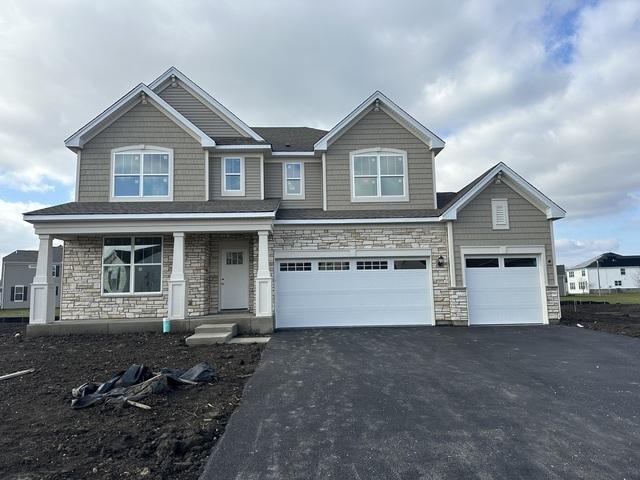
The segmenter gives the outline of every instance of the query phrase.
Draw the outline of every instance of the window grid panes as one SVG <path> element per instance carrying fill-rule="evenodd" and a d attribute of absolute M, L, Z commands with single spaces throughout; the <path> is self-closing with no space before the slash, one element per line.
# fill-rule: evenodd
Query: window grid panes
<path fill-rule="evenodd" d="M 14 289 L 14 302 L 23 302 L 24 300 L 24 286 L 15 286 Z"/>
<path fill-rule="evenodd" d="M 157 293 L 161 293 L 162 259 L 162 237 L 119 237 L 117 238 L 105 238 L 103 245 L 103 274 L 102 281 L 104 294 Z"/>
<path fill-rule="evenodd" d="M 169 197 L 169 167 L 169 153 L 146 151 L 144 152 L 123 152 L 114 154 L 114 197 Z"/>
<path fill-rule="evenodd" d="M 323 261 L 318 263 L 318 270 L 323 271 L 345 271 L 350 269 L 350 261 Z"/>
<path fill-rule="evenodd" d="M 311 262 L 284 262 L 280 264 L 280 271 L 311 271 Z"/>
<path fill-rule="evenodd" d="M 302 174 L 302 170 L 303 168 L 301 163 L 284 163 L 285 181 L 285 187 L 286 189 L 285 194 L 288 196 L 302 195 L 302 183 L 303 179 Z"/>
<path fill-rule="evenodd" d="M 243 263 L 243 253 L 242 251 L 238 251 L 236 252 L 227 252 L 226 255 L 226 264 L 229 265 L 242 265 Z"/>
<path fill-rule="evenodd" d="M 405 196 L 405 156 L 401 154 L 395 154 L 382 152 L 378 154 L 368 154 L 354 155 L 353 160 L 353 191 L 354 197 L 401 197 Z"/>
<path fill-rule="evenodd" d="M 372 260 L 368 261 L 357 261 L 356 266 L 357 270 L 388 270 L 388 263 L 386 260 L 382 261 L 376 260 Z"/>
<path fill-rule="evenodd" d="M 618 280 L 616 280 L 615 282 L 614 280 L 615 286 L 622 286 L 622 281 Z"/>
<path fill-rule="evenodd" d="M 242 162 L 241 158 L 224 158 L 224 190 L 228 192 L 242 192 Z"/>

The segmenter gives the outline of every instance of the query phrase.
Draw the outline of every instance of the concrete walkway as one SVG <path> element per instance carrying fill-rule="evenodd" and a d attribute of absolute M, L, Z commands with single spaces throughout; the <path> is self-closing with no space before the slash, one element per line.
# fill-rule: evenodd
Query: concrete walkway
<path fill-rule="evenodd" d="M 242 403 L 209 460 L 203 479 L 454 479 L 640 478 L 640 340 L 566 327 L 440 328 L 419 328 L 315 330 L 276 333 L 264 352 L 262 364 L 249 382 Z"/>

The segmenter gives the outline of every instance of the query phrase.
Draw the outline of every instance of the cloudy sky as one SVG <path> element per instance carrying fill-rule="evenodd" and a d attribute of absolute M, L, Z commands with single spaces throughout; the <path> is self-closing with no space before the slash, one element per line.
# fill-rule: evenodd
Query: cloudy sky
<path fill-rule="evenodd" d="M 0 16 L 0 255 L 37 245 L 31 230 L 21 219 L 21 212 L 73 199 L 75 155 L 63 147 L 63 140 L 139 82 L 149 83 L 170 65 L 175 65 L 252 126 L 303 125 L 329 129 L 377 88 L 446 140 L 447 148 L 437 157 L 438 190 L 455 190 L 498 161 L 506 162 L 568 211 L 567 219 L 555 223 L 559 263 L 572 264 L 607 250 L 630 254 L 640 252 L 640 1 L 426 1 L 214 1 L 53 1 L 3 0 Z"/>

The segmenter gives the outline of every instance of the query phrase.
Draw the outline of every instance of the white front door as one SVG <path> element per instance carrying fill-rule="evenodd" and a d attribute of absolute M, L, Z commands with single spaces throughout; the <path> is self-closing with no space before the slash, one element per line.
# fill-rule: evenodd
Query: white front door
<path fill-rule="evenodd" d="M 220 309 L 247 309 L 249 302 L 248 297 L 249 285 L 248 248 L 222 248 L 220 259 Z"/>
<path fill-rule="evenodd" d="M 465 257 L 465 273 L 468 296 L 469 320 L 470 325 L 492 325 L 535 324 L 543 323 L 543 316 L 541 274 L 540 269 L 544 267 L 535 255 L 502 256 L 498 255 L 492 256 L 488 255 L 481 257 Z"/>
<path fill-rule="evenodd" d="M 305 259 L 283 259 L 276 262 L 276 328 L 417 325 L 433 325 L 432 290 L 429 257 L 420 258 L 349 258 Z"/>

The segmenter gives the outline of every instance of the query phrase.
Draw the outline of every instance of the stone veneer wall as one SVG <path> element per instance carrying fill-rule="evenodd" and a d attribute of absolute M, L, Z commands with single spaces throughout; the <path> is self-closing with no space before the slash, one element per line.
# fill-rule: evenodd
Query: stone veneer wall
<path fill-rule="evenodd" d="M 187 316 L 202 316 L 209 313 L 209 298 L 210 290 L 209 286 L 210 272 L 210 235 L 206 234 L 185 234 L 185 276 L 187 283 Z"/>
<path fill-rule="evenodd" d="M 559 286 L 546 286 L 546 296 L 549 324 L 557 324 L 561 318 L 561 311 L 559 291 Z"/>
<path fill-rule="evenodd" d="M 458 326 L 468 326 L 468 299 L 466 287 L 451 287 L 449 290 L 450 297 L 451 313 L 452 324 Z"/>
<path fill-rule="evenodd" d="M 102 236 L 81 236 L 65 239 L 64 260 L 65 269 L 62 279 L 61 302 L 61 318 L 65 320 L 92 319 L 149 318 L 161 318 L 167 316 L 168 282 L 172 269 L 173 235 L 163 235 L 162 294 L 110 297 L 101 295 L 101 272 Z M 187 316 L 201 316 L 217 311 L 217 267 L 218 247 L 212 248 L 220 238 L 227 236 L 203 234 L 185 234 L 185 275 L 187 282 Z M 252 249 L 249 247 L 250 263 Z M 250 282 L 250 296 L 252 290 Z"/>
<path fill-rule="evenodd" d="M 254 258 L 257 258 L 257 234 L 216 234 L 209 237 L 209 279 L 208 283 L 209 291 L 209 296 L 208 313 L 217 313 L 219 310 L 219 299 L 220 295 L 219 286 L 219 261 L 221 244 L 225 242 L 240 242 L 246 244 L 248 249 L 249 275 L 249 312 L 255 314 L 255 271 L 258 262 L 254 262 Z"/>
<path fill-rule="evenodd" d="M 162 294 L 135 296 L 121 296 L 115 297 L 101 296 L 102 236 L 79 236 L 71 238 L 65 238 L 64 259 L 64 271 L 62 280 L 60 317 L 64 320 L 102 319 L 125 318 L 161 318 L 167 315 L 167 287 L 172 261 L 173 239 L 172 235 L 163 235 Z"/>
<path fill-rule="evenodd" d="M 413 249 L 426 248 L 431 249 L 433 288 L 436 323 L 440 325 L 451 325 L 451 317 L 449 271 L 449 266 L 437 267 L 437 258 L 442 255 L 448 261 L 446 225 L 442 224 L 425 224 L 412 226 L 388 224 L 386 225 L 362 225 L 330 227 L 306 227 L 277 225 L 273 233 L 273 245 L 270 245 L 270 250 L 310 250 L 343 249 L 356 248 L 360 249 L 399 248 Z M 274 260 L 270 257 L 270 266 Z"/>

